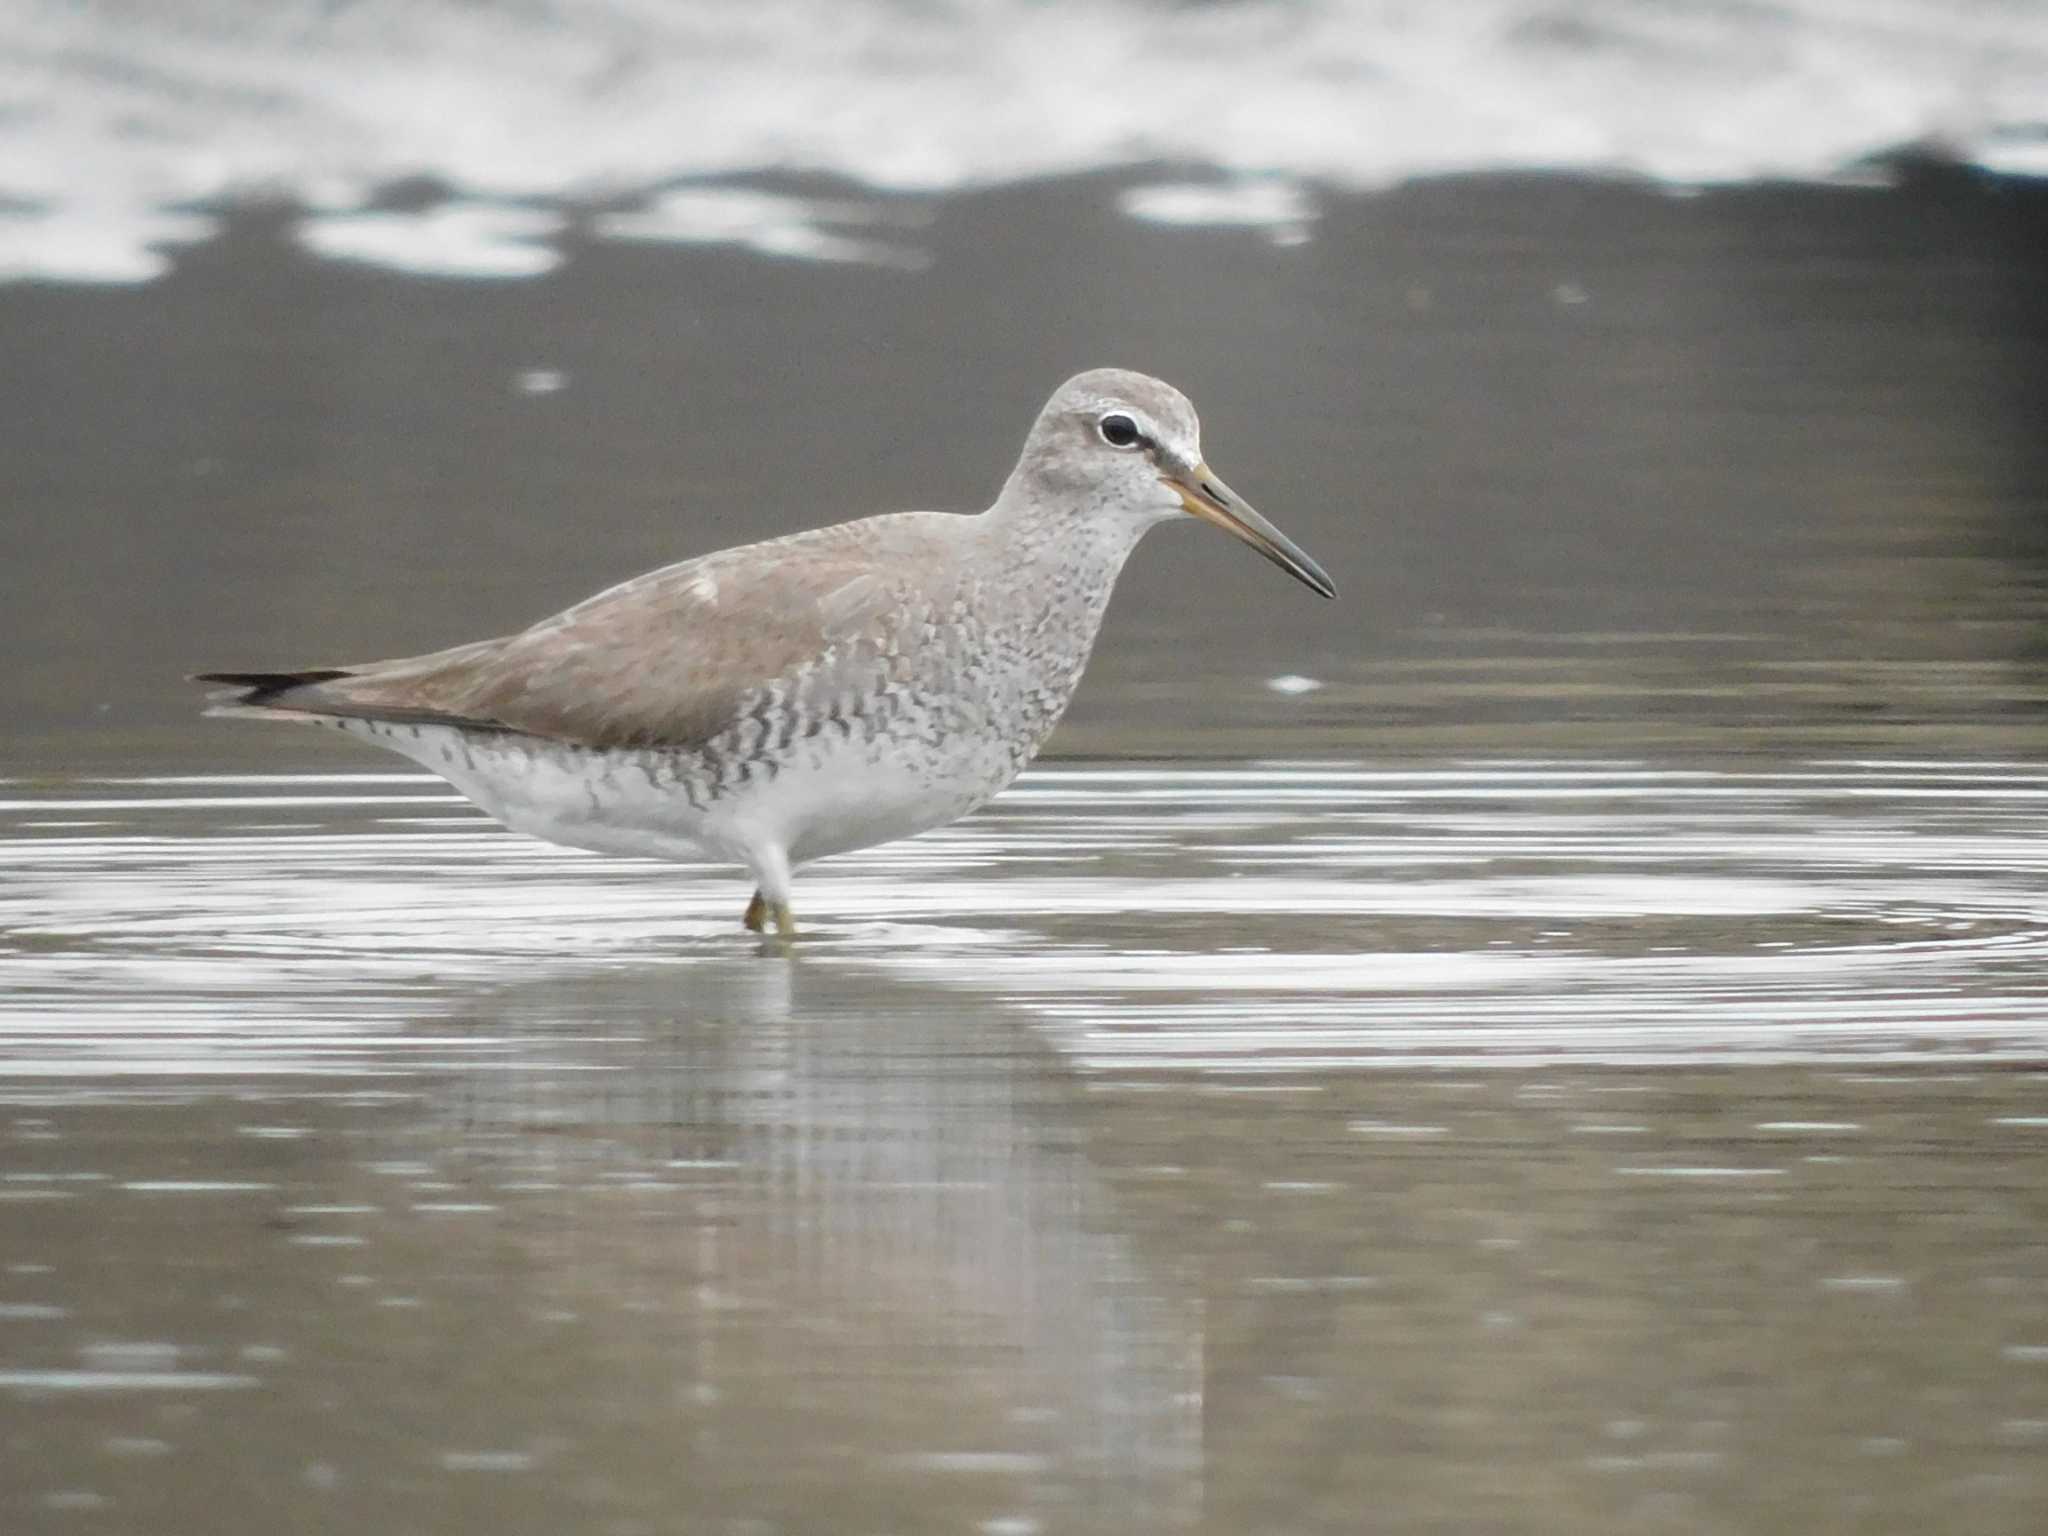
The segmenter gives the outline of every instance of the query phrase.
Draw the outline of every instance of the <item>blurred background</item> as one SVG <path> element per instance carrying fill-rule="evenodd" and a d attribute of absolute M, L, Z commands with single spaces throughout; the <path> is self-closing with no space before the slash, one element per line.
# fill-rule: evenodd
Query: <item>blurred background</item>
<path fill-rule="evenodd" d="M 0 4 L 0 454 L 10 470 L 0 591 L 12 640 L 3 699 L 16 752 L 42 763 L 333 757 L 290 732 L 199 733 L 179 673 L 200 668 L 364 660 L 506 631 L 646 566 L 851 514 L 987 503 L 1042 397 L 1077 368 L 1120 363 L 1168 376 L 1202 409 L 1212 461 L 1337 574 L 1344 602 L 1325 607 L 1192 526 L 1156 536 L 1131 567 L 1090 680 L 1053 752 L 1223 753 L 1905 742 L 1921 730 L 2003 751 L 2039 720 L 2048 350 L 2048 14 L 2033 0 L 1729 3 L 899 3 L 230 3 L 72 4 Z"/>
<path fill-rule="evenodd" d="M 2048 840 L 2048 632 L 2048 5 L 2041 0 L 750 0 L 0 0 L 0 1531 L 594 1536 L 1152 1533 L 2008 1533 L 2048 1530 Z M 1047 760 L 963 823 L 806 870 L 800 955 L 755 954 L 732 871 L 583 856 L 504 833 L 407 764 L 312 733 L 200 720 L 187 671 L 361 661 L 507 632 L 644 568 L 846 516 L 987 504 L 1048 392 L 1103 363 L 1161 373 L 1194 398 L 1216 469 L 1334 573 L 1330 604 L 1192 520 L 1146 540 Z"/>

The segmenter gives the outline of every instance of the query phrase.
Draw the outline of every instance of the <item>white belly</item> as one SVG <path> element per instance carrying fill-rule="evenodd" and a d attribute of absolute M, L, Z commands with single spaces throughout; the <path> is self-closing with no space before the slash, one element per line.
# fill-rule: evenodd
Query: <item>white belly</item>
<path fill-rule="evenodd" d="M 985 803 L 1015 776 L 1012 754 L 995 744 L 957 743 L 941 755 L 879 743 L 857 745 L 819 738 L 799 744 L 771 771 L 759 764 L 743 780 L 712 792 L 693 777 L 690 759 L 655 751 L 586 749 L 513 734 L 466 733 L 448 726 L 396 724 L 351 719 L 332 722 L 349 734 L 408 757 L 445 778 L 489 815 L 516 830 L 562 844 L 607 853 L 685 860 L 711 856 L 738 860 L 765 841 L 785 850 L 791 864 L 905 837 L 950 822 Z"/>
<path fill-rule="evenodd" d="M 721 832 L 728 819 L 743 832 L 764 831 L 786 848 L 793 864 L 890 841 L 950 823 L 987 802 L 1011 781 L 1016 771 L 1007 752 L 968 744 L 937 760 L 915 749 L 828 747 L 811 757 L 794 756 L 771 778 L 762 778 L 721 805 L 712 830 Z"/>

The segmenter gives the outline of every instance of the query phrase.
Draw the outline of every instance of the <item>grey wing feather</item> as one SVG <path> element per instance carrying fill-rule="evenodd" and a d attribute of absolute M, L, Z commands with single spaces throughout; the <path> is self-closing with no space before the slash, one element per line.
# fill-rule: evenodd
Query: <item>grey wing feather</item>
<path fill-rule="evenodd" d="M 893 626 L 930 609 L 946 587 L 959 518 L 947 514 L 895 514 L 700 557 L 635 577 L 513 635 L 424 655 L 306 674 L 304 684 L 291 685 L 288 674 L 216 674 L 218 681 L 250 679 L 250 691 L 220 700 L 221 712 L 290 712 L 443 723 L 511 731 L 597 747 L 700 746 L 731 726 L 760 691 L 820 665 L 875 665 Z M 919 569 L 920 600 L 907 606 L 899 573 L 907 561 Z"/>

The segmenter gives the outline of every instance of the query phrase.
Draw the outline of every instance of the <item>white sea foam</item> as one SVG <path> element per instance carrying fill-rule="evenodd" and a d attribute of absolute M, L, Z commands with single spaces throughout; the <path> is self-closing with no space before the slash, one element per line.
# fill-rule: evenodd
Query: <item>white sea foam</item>
<path fill-rule="evenodd" d="M 916 269 L 926 264 L 923 254 L 913 246 L 834 233 L 830 226 L 866 226 L 901 223 L 884 204 L 802 198 L 729 185 L 672 188 L 641 208 L 604 215 L 594 222 L 594 232 L 602 237 L 643 242 L 739 245 L 767 255 L 826 261 L 848 261 Z"/>
<path fill-rule="evenodd" d="M 57 0 L 11 0 L 0 27 L 0 276 L 138 282 L 165 269 L 164 247 L 207 237 L 213 224 L 191 206 L 281 196 L 319 211 L 300 232 L 313 250 L 415 270 L 513 277 L 553 264 L 540 199 L 615 208 L 600 231 L 620 238 L 727 238 L 785 256 L 916 263 L 914 248 L 821 230 L 831 211 L 680 181 L 768 171 L 828 172 L 877 189 L 926 193 L 1150 161 L 1205 167 L 1209 174 L 1132 191 L 1123 207 L 1140 219 L 1258 226 L 1279 239 L 1304 239 L 1314 211 L 1304 186 L 1377 187 L 1432 174 L 1524 168 L 1643 175 L 1679 185 L 1840 175 L 1868 156 L 1916 144 L 2011 175 L 2048 175 L 2048 9 L 2032 0 L 1769 0 L 1765 3 L 1485 0 L 1426 7 L 1395 0 L 1251 0 L 1227 6 L 1096 0 L 1006 6 L 977 0 L 756 0 L 747 6 L 534 0 L 513 8 L 437 0 L 278 0 L 261 7 L 197 0 L 107 9 Z M 373 206 L 378 189 L 422 178 L 459 196 L 456 212 L 397 214 Z"/>
<path fill-rule="evenodd" d="M 542 210 L 457 202 L 415 212 L 380 211 L 312 216 L 301 222 L 297 232 L 300 243 L 319 254 L 432 275 L 494 277 L 530 277 L 549 271 L 562 260 L 558 251 L 543 241 L 561 228 L 562 217 Z"/>

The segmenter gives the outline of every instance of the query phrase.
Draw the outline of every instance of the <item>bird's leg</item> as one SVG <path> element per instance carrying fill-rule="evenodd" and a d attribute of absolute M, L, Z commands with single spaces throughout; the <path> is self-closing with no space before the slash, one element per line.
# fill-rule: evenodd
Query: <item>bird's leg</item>
<path fill-rule="evenodd" d="M 749 931 L 765 935 L 772 924 L 776 938 L 785 944 L 796 937 L 797 929 L 789 901 L 791 891 L 790 870 L 785 850 L 779 844 L 763 841 L 746 850 L 746 860 L 757 881 L 757 888 L 746 910 L 743 921 Z"/>

